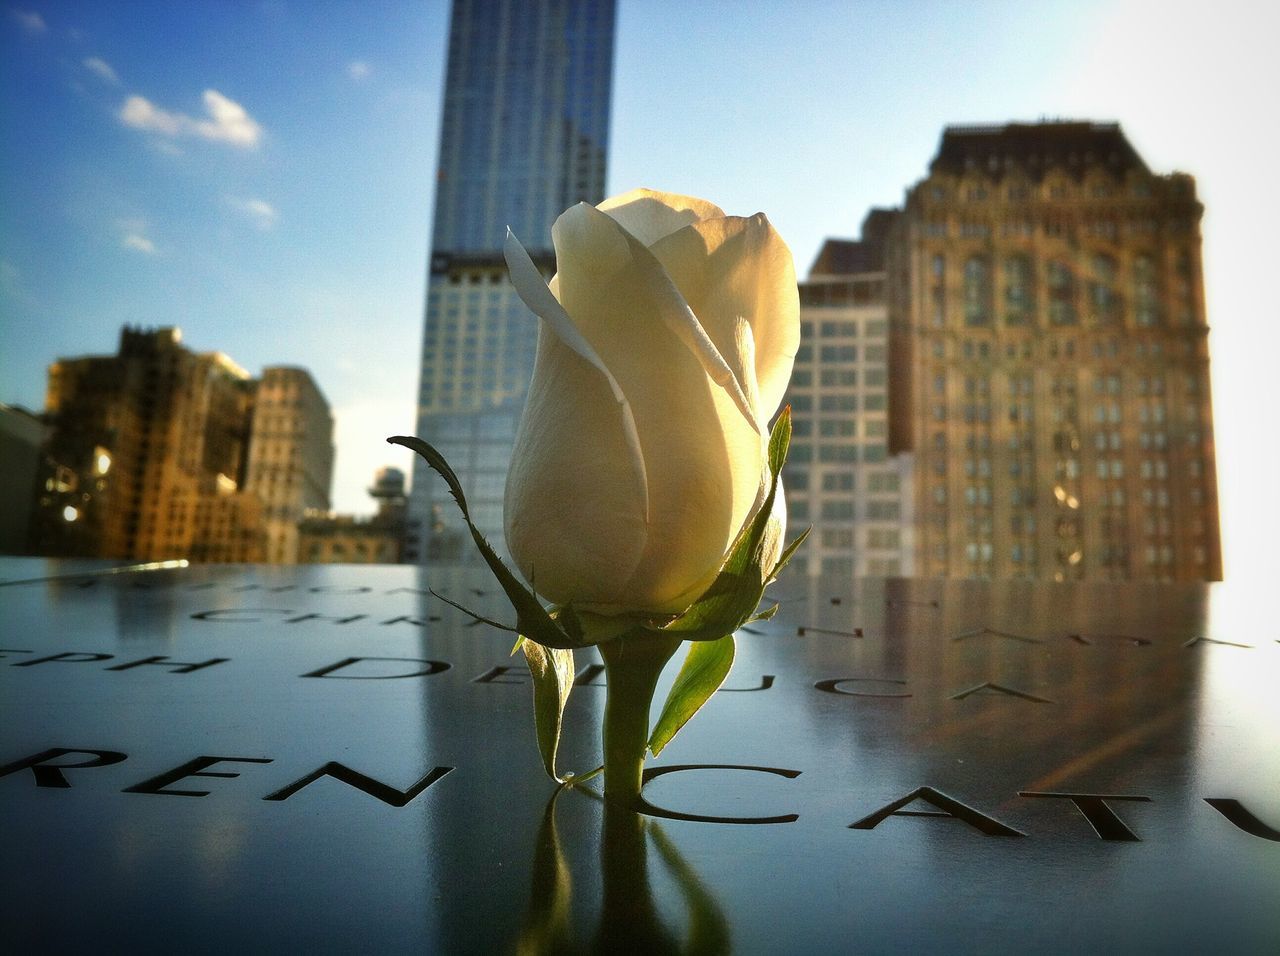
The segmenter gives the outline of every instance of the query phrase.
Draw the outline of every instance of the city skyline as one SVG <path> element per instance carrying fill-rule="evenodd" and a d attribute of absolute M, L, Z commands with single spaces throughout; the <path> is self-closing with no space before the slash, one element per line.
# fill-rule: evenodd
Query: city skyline
<path fill-rule="evenodd" d="M 310 368 L 338 417 L 337 510 L 367 510 L 363 490 L 378 465 L 408 463 L 383 445 L 384 435 L 411 430 L 443 71 L 447 4 L 381 5 L 373 16 L 347 5 L 258 4 L 252 7 L 25 3 L 4 9 L 0 46 L 5 61 L 3 223 L 0 229 L 0 400 L 40 409 L 46 368 L 57 356 L 106 352 L 126 322 L 183 326 L 194 349 L 225 351 L 250 368 L 292 363 Z M 1273 363 L 1276 335 L 1268 309 L 1266 237 L 1275 219 L 1275 199 L 1264 189 L 1277 131 L 1265 98 L 1277 75 L 1264 58 L 1265 14 L 1146 4 L 943 5 L 736 5 L 732 23 L 714 10 L 624 2 L 619 7 L 609 193 L 641 185 L 708 196 L 731 212 L 767 211 L 806 270 L 823 237 L 852 235 L 868 207 L 901 203 L 948 123 L 1034 120 L 1044 115 L 1119 122 L 1152 167 L 1193 173 L 1206 208 L 1204 258 L 1228 580 L 1264 570 L 1245 537 L 1276 531 L 1276 506 L 1267 487 L 1277 454 L 1259 441 L 1254 393 Z"/>

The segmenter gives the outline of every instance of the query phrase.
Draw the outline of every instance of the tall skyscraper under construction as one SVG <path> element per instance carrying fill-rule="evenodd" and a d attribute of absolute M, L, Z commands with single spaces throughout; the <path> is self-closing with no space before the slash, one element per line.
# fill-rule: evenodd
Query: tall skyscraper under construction
<path fill-rule="evenodd" d="M 509 226 L 548 276 L 555 270 L 550 228 L 558 214 L 577 201 L 599 202 L 604 196 L 615 16 L 614 0 L 455 0 L 451 16 L 417 415 L 417 434 L 439 448 L 460 475 L 476 522 L 495 544 L 501 545 L 503 492 L 512 445 L 531 375 L 538 323 L 509 285 L 501 248 Z M 419 459 L 414 464 L 405 555 L 409 562 L 471 553 L 447 490 Z"/>

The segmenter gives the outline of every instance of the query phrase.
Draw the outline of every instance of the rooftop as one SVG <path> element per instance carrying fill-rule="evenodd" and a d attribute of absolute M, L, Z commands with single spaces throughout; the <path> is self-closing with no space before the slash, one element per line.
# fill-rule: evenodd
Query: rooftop
<path fill-rule="evenodd" d="M 970 170 L 979 169 L 998 176 L 1016 167 L 1036 179 L 1050 169 L 1060 168 L 1079 175 L 1087 168 L 1101 165 L 1119 174 L 1135 169 L 1145 173 L 1150 171 L 1125 136 L 1118 123 L 1101 123 L 1085 121 L 1044 121 L 1036 123 L 1012 123 L 1000 125 L 962 125 L 945 127 L 937 153 L 929 167 L 931 173 L 959 175 Z"/>

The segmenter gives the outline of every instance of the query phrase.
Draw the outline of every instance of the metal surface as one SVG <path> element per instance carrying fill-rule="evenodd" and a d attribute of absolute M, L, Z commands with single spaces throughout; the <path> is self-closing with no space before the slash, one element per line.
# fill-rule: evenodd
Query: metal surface
<path fill-rule="evenodd" d="M 21 949 L 359 949 L 476 952 L 641 948 L 740 952 L 1097 950 L 1103 947 L 1255 953 L 1280 950 L 1280 632 L 1268 596 L 1234 594 L 1222 586 L 1089 586 L 789 579 L 774 587 L 781 613 L 739 637 L 739 657 L 726 685 L 652 766 L 646 816 L 615 814 L 581 791 L 553 796 L 535 750 L 527 675 L 506 634 L 478 625 L 425 593 L 428 585 L 490 616 L 511 617 L 481 572 L 400 567 L 188 568 L 100 576 L 96 565 L 0 560 L 0 745 L 5 937 Z M 604 690 L 595 652 L 579 654 L 580 682 L 570 701 L 560 765 L 582 771 L 595 767 Z"/>

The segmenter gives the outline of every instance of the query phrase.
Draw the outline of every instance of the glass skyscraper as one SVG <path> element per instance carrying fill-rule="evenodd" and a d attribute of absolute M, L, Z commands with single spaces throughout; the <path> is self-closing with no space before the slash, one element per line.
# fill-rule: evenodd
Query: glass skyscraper
<path fill-rule="evenodd" d="M 578 201 L 599 202 L 604 196 L 615 16 L 615 0 L 454 0 L 451 18 L 417 414 L 417 434 L 439 448 L 460 476 L 475 520 L 496 547 L 502 547 L 502 502 L 508 463 L 531 374 L 537 336 L 537 319 L 526 309 L 508 282 L 501 247 L 509 226 L 549 278 L 554 269 L 550 227 L 559 213 Z M 414 464 L 406 555 L 408 561 L 467 556 L 473 550 L 444 484 L 418 458 Z"/>

